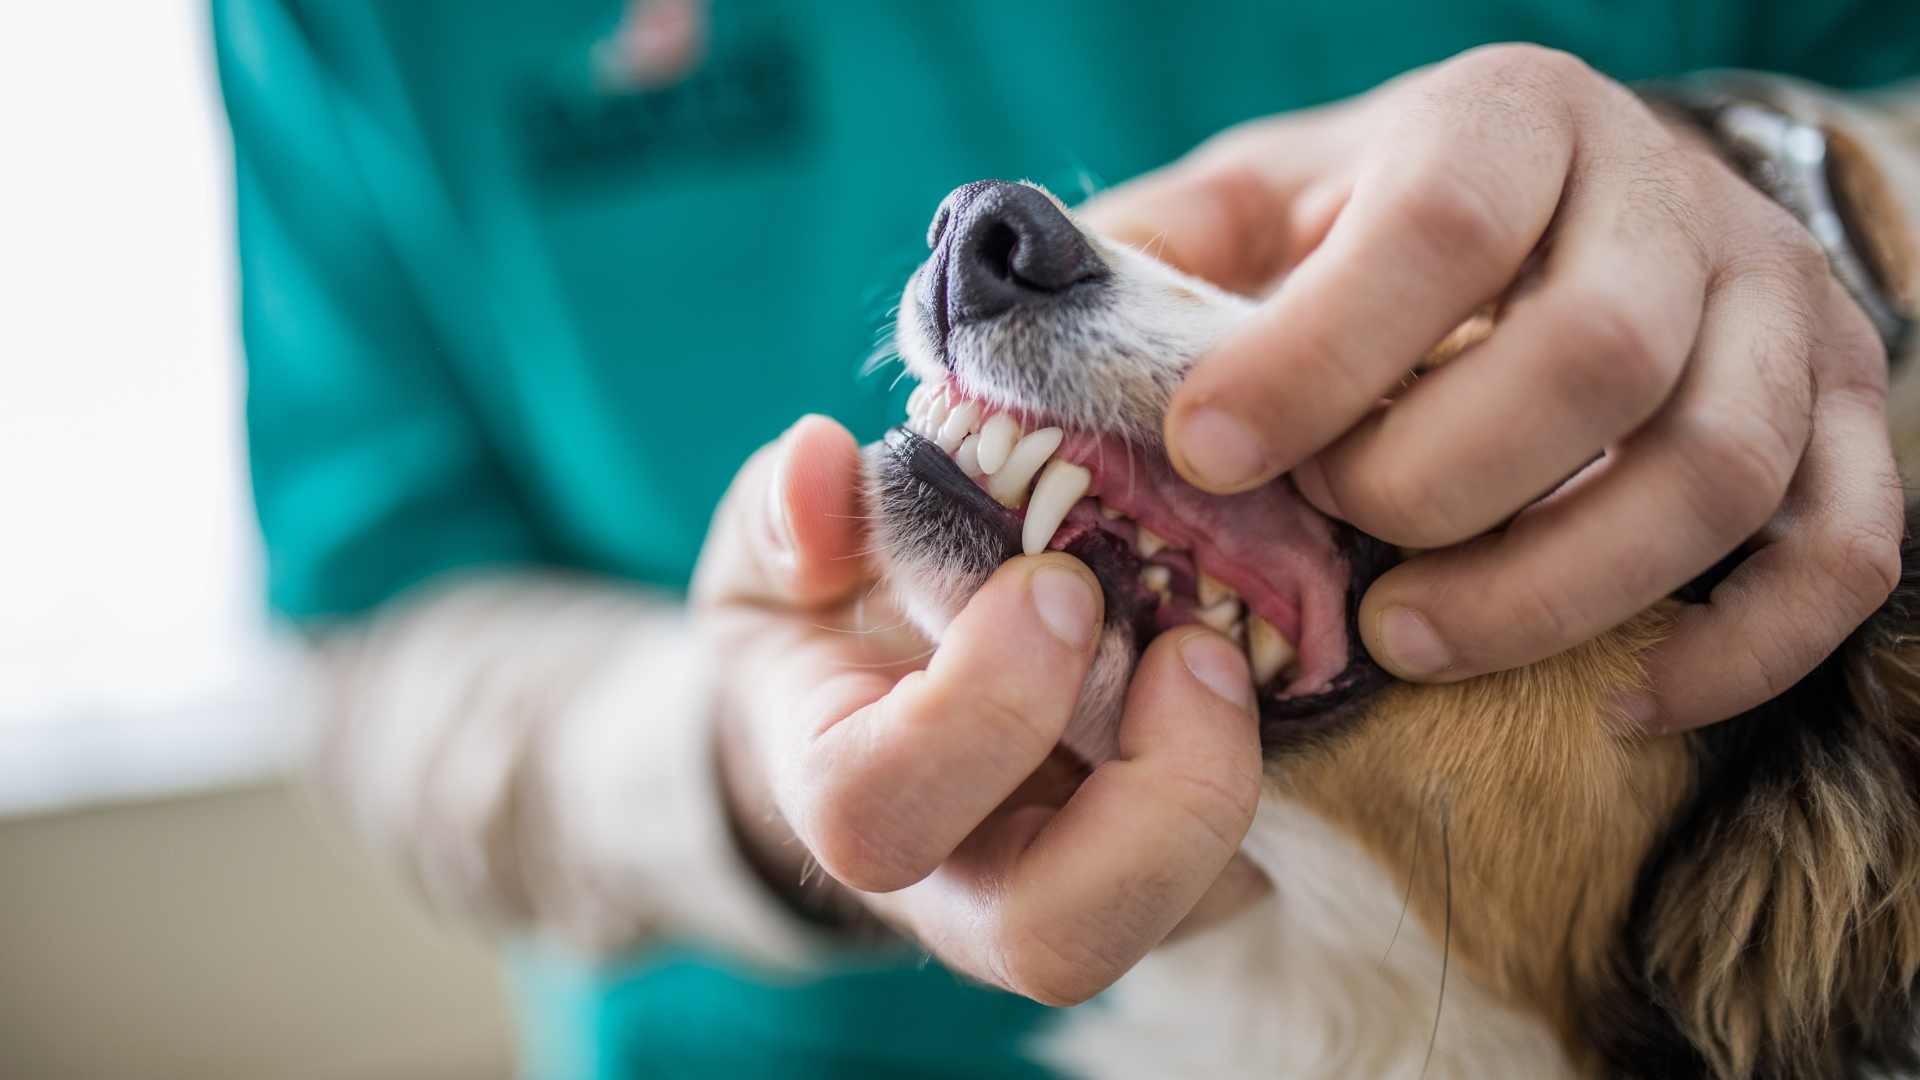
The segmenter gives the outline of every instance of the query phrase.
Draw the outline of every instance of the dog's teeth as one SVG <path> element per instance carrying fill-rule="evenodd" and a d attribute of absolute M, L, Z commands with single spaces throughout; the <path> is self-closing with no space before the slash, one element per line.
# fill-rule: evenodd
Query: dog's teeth
<path fill-rule="evenodd" d="M 1140 580 L 1143 585 L 1156 594 L 1164 601 L 1170 597 L 1171 583 L 1171 571 L 1168 567 L 1155 565 L 1143 568 L 1140 572 Z"/>
<path fill-rule="evenodd" d="M 951 455 L 972 431 L 979 418 L 980 407 L 975 402 L 964 402 L 950 411 L 940 427 L 936 441 L 944 451 Z"/>
<path fill-rule="evenodd" d="M 1234 625 L 1240 622 L 1242 617 L 1242 609 L 1238 598 L 1230 598 L 1201 608 L 1195 612 L 1196 618 L 1204 624 L 1224 634 L 1229 633 Z"/>
<path fill-rule="evenodd" d="M 1150 557 L 1165 549 L 1168 545 L 1165 540 L 1144 526 L 1139 526 L 1136 531 L 1135 546 L 1137 551 L 1141 556 Z"/>
<path fill-rule="evenodd" d="M 1100 508 L 1100 512 L 1103 518 L 1110 521 L 1123 519 L 1126 515 L 1122 512 L 1109 506 L 1102 504 Z"/>
<path fill-rule="evenodd" d="M 1264 685 L 1292 663 L 1296 655 L 1295 647 L 1266 620 L 1258 615 L 1251 615 L 1248 620 L 1248 638 L 1246 646 L 1255 685 Z"/>
<path fill-rule="evenodd" d="M 1244 650 L 1247 630 L 1245 619 L 1235 622 L 1224 632 L 1236 645 L 1241 645 Z"/>
<path fill-rule="evenodd" d="M 943 393 L 936 392 L 930 396 L 926 407 L 921 416 L 923 434 L 930 438 L 937 436 L 948 415 L 950 408 Z"/>
<path fill-rule="evenodd" d="M 1068 513 L 1091 486 L 1091 474 L 1086 468 L 1065 461 L 1055 460 L 1049 462 L 1040 474 L 1027 507 L 1022 536 L 1023 550 L 1026 555 L 1036 555 L 1044 551 Z"/>
<path fill-rule="evenodd" d="M 974 434 L 966 437 L 954 453 L 954 459 L 965 475 L 972 479 L 984 475 L 978 463 L 978 447 L 981 436 Z"/>
<path fill-rule="evenodd" d="M 910 395 L 906 406 L 908 417 L 917 417 L 925 410 L 934 392 L 928 384 L 922 383 L 915 388 Z"/>
<path fill-rule="evenodd" d="M 1026 502 L 1028 489 L 1034 477 L 1062 442 L 1064 434 L 1060 428 L 1050 427 L 1027 434 L 1015 446 L 997 472 L 993 474 L 988 487 L 989 493 L 1004 506 L 1017 509 Z"/>
<path fill-rule="evenodd" d="M 1008 414 L 998 413 L 988 419 L 980 430 L 979 462 L 983 472 L 989 475 L 997 473 L 1022 435 L 1019 423 Z"/>
<path fill-rule="evenodd" d="M 1198 577 L 1197 586 L 1197 595 L 1201 605 L 1205 607 L 1211 607 L 1229 599 L 1238 600 L 1238 594 L 1218 580 L 1205 572 L 1201 572 Z"/>

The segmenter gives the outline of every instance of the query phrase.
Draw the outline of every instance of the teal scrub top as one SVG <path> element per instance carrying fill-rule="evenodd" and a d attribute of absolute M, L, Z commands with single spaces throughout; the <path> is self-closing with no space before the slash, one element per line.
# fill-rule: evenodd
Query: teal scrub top
<path fill-rule="evenodd" d="M 1920 5 L 1908 0 L 1566 0 L 1343 0 L 1331 3 L 1180 0 L 713 0 L 706 58 L 680 83 L 648 90 L 614 88 L 594 77 L 593 48 L 619 20 L 618 0 L 213 0 L 215 48 L 234 140 L 252 477 L 274 608 L 296 621 L 350 617 L 446 569 L 482 564 L 552 564 L 675 588 L 686 582 L 714 502 L 742 458 L 807 410 L 835 415 L 866 440 L 899 415 L 905 389 L 861 372 L 945 191 L 978 177 L 1034 178 L 1071 197 L 1158 166 L 1239 120 L 1341 97 L 1477 44 L 1520 38 L 1566 48 L 1622 80 L 1730 65 L 1780 71 L 1853 88 L 1920 73 Z M 527 959 L 530 1072 L 539 1076 L 1022 1075 L 1021 1047 L 1045 1010 L 960 983 L 936 968 L 861 959 L 813 980 L 780 983 L 719 958 L 667 949 L 602 969 Z"/>

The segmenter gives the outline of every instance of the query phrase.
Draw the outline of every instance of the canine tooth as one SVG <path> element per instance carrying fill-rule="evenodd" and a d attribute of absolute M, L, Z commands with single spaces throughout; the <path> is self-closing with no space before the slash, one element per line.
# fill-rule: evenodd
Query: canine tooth
<path fill-rule="evenodd" d="M 1247 650 L 1255 684 L 1263 685 L 1276 676 L 1294 660 L 1297 650 L 1268 621 L 1257 615 L 1251 615 L 1248 620 L 1248 633 Z"/>
<path fill-rule="evenodd" d="M 1247 630 L 1246 623 L 1244 619 L 1232 624 L 1225 632 L 1232 641 L 1244 648 Z"/>
<path fill-rule="evenodd" d="M 1140 579 L 1143 585 L 1164 599 L 1170 595 L 1171 579 L 1171 571 L 1167 566 L 1146 566 L 1140 573 Z"/>
<path fill-rule="evenodd" d="M 1196 618 L 1204 624 L 1224 634 L 1229 633 L 1232 627 L 1242 619 L 1241 604 L 1237 598 L 1230 598 L 1201 608 L 1195 612 Z"/>
<path fill-rule="evenodd" d="M 975 434 L 967 436 L 954 453 L 954 459 L 965 475 L 971 478 L 983 475 L 979 466 L 977 452 L 980 437 Z"/>
<path fill-rule="evenodd" d="M 1091 474 L 1086 468 L 1065 461 L 1055 460 L 1048 463 L 1035 484 L 1023 524 L 1023 552 L 1028 555 L 1036 555 L 1044 551 L 1068 513 L 1091 486 Z"/>
<path fill-rule="evenodd" d="M 984 473 L 991 475 L 997 473 L 1022 435 L 1019 423 L 1008 414 L 998 413 L 988 419 L 980 430 L 979 462 Z"/>
<path fill-rule="evenodd" d="M 1198 577 L 1197 586 L 1197 595 L 1201 605 L 1205 607 L 1212 607 L 1228 599 L 1238 600 L 1238 594 L 1218 580 L 1205 572 L 1201 572 Z"/>
<path fill-rule="evenodd" d="M 1164 539 L 1145 527 L 1141 526 L 1136 529 L 1135 548 L 1143 556 L 1150 557 L 1165 549 L 1168 545 Z"/>
<path fill-rule="evenodd" d="M 988 489 L 990 494 L 1005 507 L 1018 508 L 1026 502 L 1027 491 L 1035 476 L 1063 441 L 1064 433 L 1060 428 L 1050 427 L 1027 434 L 1016 444 L 999 470 L 993 474 Z"/>
<path fill-rule="evenodd" d="M 933 392 L 928 384 L 920 383 L 911 393 L 907 402 L 907 414 L 911 417 L 917 417 L 926 407 L 931 398 Z"/>
<path fill-rule="evenodd" d="M 940 428 L 936 440 L 943 450 L 951 455 L 972 431 L 979 418 L 980 408 L 975 402 L 964 402 L 949 412 Z"/>

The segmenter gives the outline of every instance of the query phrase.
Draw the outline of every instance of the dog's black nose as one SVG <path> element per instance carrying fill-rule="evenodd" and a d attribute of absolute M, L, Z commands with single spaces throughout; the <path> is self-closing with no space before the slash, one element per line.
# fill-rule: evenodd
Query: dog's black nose
<path fill-rule="evenodd" d="M 954 191 L 937 213 L 928 237 L 945 282 L 945 315 L 950 325 L 992 318 L 1018 307 L 1051 297 L 1079 283 L 1105 276 L 1107 268 L 1082 234 L 1049 197 L 1032 187 L 999 181 L 981 181 Z"/>

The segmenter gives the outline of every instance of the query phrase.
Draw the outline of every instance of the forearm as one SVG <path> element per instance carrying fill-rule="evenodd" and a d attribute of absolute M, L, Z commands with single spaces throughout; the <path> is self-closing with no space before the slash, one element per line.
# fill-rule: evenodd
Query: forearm
<path fill-rule="evenodd" d="M 506 926 L 532 926 L 602 952 L 658 936 L 702 940 L 770 963 L 799 964 L 819 942 L 761 883 L 738 852 L 720 792 L 709 711 L 711 672 L 678 606 L 593 579 L 526 575 L 465 579 L 422 589 L 363 627 L 327 635 L 316 650 L 331 704 L 319 754 L 320 777 L 364 838 L 400 863 L 434 902 Z"/>

